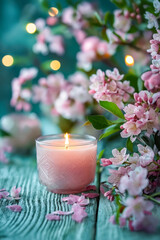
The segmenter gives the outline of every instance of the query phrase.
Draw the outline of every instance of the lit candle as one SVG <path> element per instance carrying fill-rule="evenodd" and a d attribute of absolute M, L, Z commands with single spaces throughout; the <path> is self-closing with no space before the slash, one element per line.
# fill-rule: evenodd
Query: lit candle
<path fill-rule="evenodd" d="M 50 135 L 41 137 L 36 140 L 37 160 L 38 169 L 40 182 L 47 187 L 48 190 L 55 193 L 67 194 L 80 192 L 84 190 L 84 188 L 94 180 L 96 167 L 96 163 L 97 143 L 96 138 L 88 135 L 81 136 L 79 135 L 75 135 L 65 134 L 65 136 L 60 134 L 61 135 Z"/>

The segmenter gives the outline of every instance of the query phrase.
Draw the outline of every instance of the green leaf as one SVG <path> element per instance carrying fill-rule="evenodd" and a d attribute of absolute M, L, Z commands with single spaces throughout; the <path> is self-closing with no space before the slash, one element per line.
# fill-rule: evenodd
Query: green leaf
<path fill-rule="evenodd" d="M 111 13 L 108 11 L 107 13 L 106 11 L 104 18 L 105 23 L 106 25 L 108 21 Z"/>
<path fill-rule="evenodd" d="M 101 157 L 102 158 L 104 151 L 104 149 L 98 154 L 97 161 L 100 161 Z"/>
<path fill-rule="evenodd" d="M 94 15 L 97 21 L 100 25 L 103 25 L 103 21 L 102 21 L 101 17 L 98 12 L 94 12 Z"/>
<path fill-rule="evenodd" d="M 155 142 L 156 146 L 158 149 L 159 151 L 160 149 L 160 131 L 157 131 L 155 135 Z"/>
<path fill-rule="evenodd" d="M 112 134 L 117 132 L 121 130 L 120 129 L 121 124 L 116 124 L 111 126 L 110 126 L 106 129 L 105 133 L 101 134 L 99 138 L 99 140 L 103 139 L 103 138 L 107 137 Z"/>
<path fill-rule="evenodd" d="M 133 73 L 130 71 L 125 75 L 124 79 L 128 81 L 130 81 L 130 85 L 135 88 L 135 92 L 138 92 L 138 76 Z"/>
<path fill-rule="evenodd" d="M 100 105 L 105 109 L 116 116 L 122 119 L 125 119 L 123 113 L 122 112 L 115 103 L 106 101 L 100 101 Z"/>
<path fill-rule="evenodd" d="M 0 128 L 0 137 L 7 137 L 11 136 L 11 134 L 4 130 Z"/>
<path fill-rule="evenodd" d="M 133 144 L 130 139 L 129 137 L 127 140 L 126 146 L 127 148 L 130 152 L 133 152 Z"/>
<path fill-rule="evenodd" d="M 88 119 L 92 124 L 95 129 L 99 129 L 98 130 L 107 128 L 109 126 L 113 125 L 113 123 L 105 118 L 104 116 L 100 115 L 92 115 L 88 116 Z"/>

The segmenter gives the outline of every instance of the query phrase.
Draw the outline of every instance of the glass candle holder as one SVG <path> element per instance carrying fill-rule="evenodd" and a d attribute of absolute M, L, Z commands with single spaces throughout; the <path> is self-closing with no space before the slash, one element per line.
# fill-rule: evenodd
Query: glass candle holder
<path fill-rule="evenodd" d="M 39 177 L 40 182 L 47 187 L 47 190 L 55 193 L 66 194 L 82 192 L 94 179 L 95 176 L 96 166 L 97 142 L 95 137 L 87 135 L 82 136 L 80 135 L 68 134 L 66 140 L 63 134 L 59 134 L 57 135 L 51 135 L 39 137 L 36 141 L 37 162 Z"/>

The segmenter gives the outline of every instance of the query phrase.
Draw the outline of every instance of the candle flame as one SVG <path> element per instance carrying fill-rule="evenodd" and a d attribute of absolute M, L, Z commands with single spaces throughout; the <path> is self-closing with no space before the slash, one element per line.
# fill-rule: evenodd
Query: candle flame
<path fill-rule="evenodd" d="M 68 149 L 69 145 L 69 134 L 67 133 L 64 135 L 65 139 L 65 148 Z"/>

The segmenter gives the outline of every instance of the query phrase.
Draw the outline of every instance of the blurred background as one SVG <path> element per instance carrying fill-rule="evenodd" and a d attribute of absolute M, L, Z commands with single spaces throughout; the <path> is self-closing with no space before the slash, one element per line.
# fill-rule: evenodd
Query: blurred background
<path fill-rule="evenodd" d="M 45 56 L 37 56 L 32 52 L 32 47 L 36 40 L 34 36 L 26 31 L 26 25 L 30 22 L 34 22 L 38 18 L 44 17 L 48 16 L 48 11 L 46 11 L 44 4 L 42 0 L 1 0 L 0 3 L 0 44 L 0 110 L 0 117 L 5 114 L 15 111 L 10 105 L 11 93 L 11 83 L 12 79 L 18 76 L 19 72 L 22 67 L 30 67 L 36 66 L 39 57 L 42 61 L 47 59 L 51 59 L 55 57 L 61 62 L 61 66 L 60 71 L 66 76 L 73 73 L 76 67 L 76 52 L 78 51 L 79 47 L 74 38 L 70 38 L 65 41 L 65 54 L 59 57 L 59 56 L 52 54 Z M 112 10 L 116 7 L 108 1 L 104 0 L 101 0 L 96 3 L 104 10 Z M 9 67 L 4 66 L 2 63 L 2 58 L 6 55 L 12 55 L 14 59 L 13 65 Z M 65 0 L 60 1 L 62 7 L 66 7 L 70 4 Z M 50 6 L 56 6 L 57 1 L 53 1 L 55 2 L 49 0 L 48 2 Z M 33 111 L 38 112 L 38 107 L 33 105 Z"/>

